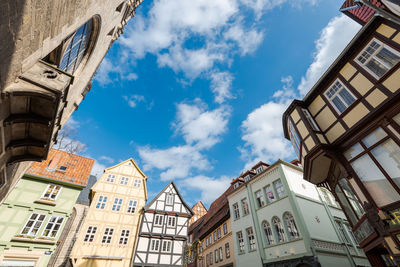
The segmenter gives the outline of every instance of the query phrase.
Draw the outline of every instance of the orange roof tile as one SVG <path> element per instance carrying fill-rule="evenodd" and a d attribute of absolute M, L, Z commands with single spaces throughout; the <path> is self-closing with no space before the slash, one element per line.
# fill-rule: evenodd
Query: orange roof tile
<path fill-rule="evenodd" d="M 39 176 L 55 179 L 56 180 L 69 182 L 78 184 L 86 186 L 94 163 L 94 159 L 87 158 L 63 151 L 55 149 L 51 149 L 48 155 L 47 159 L 41 162 L 34 162 L 27 171 L 26 173 Z"/>

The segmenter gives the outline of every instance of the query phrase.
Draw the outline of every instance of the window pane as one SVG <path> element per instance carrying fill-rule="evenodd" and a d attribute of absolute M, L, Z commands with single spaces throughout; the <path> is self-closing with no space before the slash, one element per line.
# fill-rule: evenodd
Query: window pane
<path fill-rule="evenodd" d="M 346 107 L 342 101 L 338 96 L 337 96 L 332 99 L 332 102 L 337 109 L 338 109 L 339 113 L 343 113 L 341 112 L 345 111 Z"/>
<path fill-rule="evenodd" d="M 349 203 L 343 192 L 339 186 L 338 184 L 335 189 L 335 192 L 339 200 L 342 205 L 344 211 L 350 220 L 353 225 L 354 225 L 358 222 L 358 218 L 357 217 L 351 208 Z"/>
<path fill-rule="evenodd" d="M 376 56 L 378 59 L 390 69 L 391 68 L 396 64 L 398 63 L 400 58 L 392 52 L 386 48 L 382 48 Z"/>
<path fill-rule="evenodd" d="M 350 106 L 355 100 L 355 99 L 347 90 L 343 88 L 339 93 L 339 94 L 343 99 L 347 105 L 348 106 Z"/>
<path fill-rule="evenodd" d="M 351 163 L 351 165 L 357 174 L 364 185 L 371 195 L 375 202 L 379 206 L 383 206 L 394 202 L 400 200 L 400 196 L 395 190 L 386 178 L 368 155 L 365 155 Z"/>
<path fill-rule="evenodd" d="M 354 144 L 351 148 L 344 152 L 344 155 L 346 159 L 350 161 L 353 158 L 364 151 L 362 147 L 359 143 Z"/>
<path fill-rule="evenodd" d="M 362 140 L 366 147 L 369 147 L 375 144 L 385 137 L 387 136 L 386 132 L 380 127 L 378 128 Z"/>
<path fill-rule="evenodd" d="M 371 151 L 373 155 L 382 166 L 396 184 L 396 185 L 400 187 L 400 147 L 391 139 L 389 139 Z"/>
<path fill-rule="evenodd" d="M 357 196 L 354 193 L 347 179 L 344 178 L 339 181 L 339 182 L 342 187 L 343 191 L 344 191 L 345 195 L 359 218 L 365 213 L 363 208 L 358 200 Z"/>
<path fill-rule="evenodd" d="M 376 76 L 380 78 L 381 77 L 388 71 L 388 68 L 375 59 L 373 57 L 365 66 L 373 72 Z"/>

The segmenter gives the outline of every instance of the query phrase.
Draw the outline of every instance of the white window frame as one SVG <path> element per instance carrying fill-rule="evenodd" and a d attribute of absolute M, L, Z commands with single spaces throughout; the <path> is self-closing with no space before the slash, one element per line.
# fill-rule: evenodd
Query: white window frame
<path fill-rule="evenodd" d="M 246 233 L 248 241 L 249 251 L 253 251 L 256 250 L 256 243 L 254 231 L 252 227 L 250 227 L 246 229 Z"/>
<path fill-rule="evenodd" d="M 263 170 L 263 168 L 261 166 L 257 168 L 256 171 L 257 174 L 261 173 Z"/>
<path fill-rule="evenodd" d="M 138 201 L 136 200 L 129 200 L 128 205 L 128 207 L 127 212 L 130 213 L 135 213 L 136 211 Z"/>
<path fill-rule="evenodd" d="M 281 179 L 280 179 L 273 181 L 273 188 L 275 191 L 278 199 L 280 199 L 286 197 L 287 195 L 285 187 Z M 283 195 L 281 197 L 279 190 L 278 192 L 278 188 L 282 188 Z M 277 186 L 278 183 L 280 183 L 280 186 Z"/>
<path fill-rule="evenodd" d="M 242 231 L 240 231 L 236 233 L 237 240 L 238 246 L 238 250 L 239 254 L 243 253 L 245 252 L 245 248 L 244 237 Z"/>
<path fill-rule="evenodd" d="M 324 95 L 331 105 L 339 115 L 346 111 L 353 103 L 357 101 L 357 97 L 353 94 L 351 90 L 345 86 L 343 82 L 338 78 L 327 88 L 329 89 L 325 90 Z M 340 94 L 340 93 L 342 90 L 346 90 L 354 99 L 354 100 L 349 106 L 346 102 L 342 97 Z M 338 96 L 342 103 L 346 108 L 341 112 L 336 106 L 333 102 L 333 99 L 337 96 Z M 341 87 L 341 89 L 336 92 L 330 97 L 328 96 L 328 92 L 332 87 L 336 85 L 336 83 L 340 83 Z"/>
<path fill-rule="evenodd" d="M 381 41 L 375 38 L 373 38 L 363 49 L 355 58 L 355 62 L 358 64 L 376 79 L 378 80 L 384 76 L 387 72 L 391 70 L 394 66 L 388 66 L 382 61 L 377 58 L 376 55 L 384 48 L 388 50 L 397 56 L 400 57 L 400 52 L 387 45 Z M 387 68 L 387 71 L 380 77 L 366 66 L 366 64 L 368 64 L 371 59 L 374 59 L 383 65 Z M 363 63 L 358 59 L 363 56 L 362 55 L 370 46 L 374 41 L 380 45 L 380 47 L 371 54 L 367 60 Z"/>
<path fill-rule="evenodd" d="M 120 182 L 121 185 L 128 185 L 129 181 L 129 178 L 127 177 L 122 176 Z"/>
<path fill-rule="evenodd" d="M 92 243 L 94 241 L 95 235 L 97 231 L 97 226 L 88 226 L 84 239 L 84 242 Z M 91 241 L 89 240 L 92 239 Z"/>
<path fill-rule="evenodd" d="M 163 225 L 164 217 L 163 215 L 157 214 L 156 213 L 154 220 L 154 225 L 157 226 L 161 226 Z"/>
<path fill-rule="evenodd" d="M 115 175 L 111 174 L 108 174 L 107 178 L 106 179 L 107 182 L 114 183 L 115 179 Z"/>
<path fill-rule="evenodd" d="M 235 220 L 240 219 L 240 214 L 239 205 L 238 203 L 234 203 L 232 206 L 233 208 L 233 212 L 234 218 Z"/>
<path fill-rule="evenodd" d="M 168 216 L 167 219 L 167 226 L 170 227 L 175 227 L 176 225 L 176 219 L 178 219 L 174 216 Z"/>
<path fill-rule="evenodd" d="M 134 182 L 134 187 L 140 187 L 141 185 L 141 180 L 139 179 L 135 179 Z"/>
<path fill-rule="evenodd" d="M 166 193 L 166 204 L 169 205 L 173 205 L 174 203 L 174 194 L 170 193 Z"/>
<path fill-rule="evenodd" d="M 114 231 L 114 228 L 108 227 L 106 227 L 104 231 L 101 243 L 104 244 L 111 244 L 112 239 Z"/>
<path fill-rule="evenodd" d="M 112 211 L 116 211 L 118 212 L 120 211 L 122 206 L 123 200 L 122 198 L 114 198 L 113 206 L 112 207 Z"/>
<path fill-rule="evenodd" d="M 245 216 L 249 214 L 250 213 L 249 209 L 249 205 L 247 199 L 248 198 L 245 198 L 241 200 L 241 203 L 243 212 L 243 216 Z M 247 207 L 247 208 L 244 207 L 248 206 Z"/>
<path fill-rule="evenodd" d="M 302 108 L 303 113 L 307 119 L 314 131 L 319 132 L 320 132 L 320 128 L 319 127 L 313 118 L 308 110 L 304 108 Z"/>
<path fill-rule="evenodd" d="M 60 185 L 52 184 L 48 184 L 46 188 L 41 197 L 43 199 L 48 199 L 54 201 L 57 199 L 60 194 L 61 190 L 62 190 L 62 186 Z M 57 188 L 58 186 L 58 191 L 54 198 L 50 197 Z M 53 185 L 53 187 L 49 195 L 49 197 L 45 197 L 45 196 L 47 192 Z"/>
<path fill-rule="evenodd" d="M 20 233 L 22 234 L 20 235 L 32 236 L 36 236 L 36 235 L 39 231 L 43 223 L 46 219 L 47 216 L 45 214 L 41 214 L 35 212 L 30 215 Z M 33 221 L 32 225 L 29 227 L 29 231 L 25 234 L 23 234 L 24 229 L 26 228 L 33 215 L 37 214 L 36 215 L 38 216 L 34 219 L 32 219 Z M 32 234 L 32 230 L 36 228 L 37 229 L 35 234 Z M 44 216 L 43 219 L 44 220 L 39 221 L 40 216 Z M 38 222 L 40 224 L 36 227 L 35 227 Z"/>
<path fill-rule="evenodd" d="M 172 241 L 168 240 L 163 240 L 162 242 L 161 251 L 164 252 L 171 252 L 172 245 Z"/>
<path fill-rule="evenodd" d="M 100 195 L 97 203 L 95 208 L 98 209 L 104 210 L 102 209 L 104 209 L 107 202 L 108 198 L 109 197 L 105 196 Z"/>
<path fill-rule="evenodd" d="M 159 252 L 160 250 L 160 240 L 158 239 L 151 239 L 150 244 L 149 251 L 152 252 Z"/>
<path fill-rule="evenodd" d="M 125 229 L 121 230 L 121 231 L 119 243 L 119 245 L 127 245 L 128 243 L 130 232 L 130 230 L 126 229 Z"/>
<path fill-rule="evenodd" d="M 251 177 L 249 176 L 251 175 L 247 175 L 244 177 L 244 181 L 247 182 L 249 181 Z"/>
<path fill-rule="evenodd" d="M 51 216 L 49 220 L 43 230 L 41 235 L 42 237 L 55 238 L 53 239 L 57 238 L 59 232 L 62 227 L 64 221 L 64 217 L 62 216 Z M 51 232 L 54 232 L 52 231 L 57 231 L 56 232 L 54 236 L 55 237 L 51 237 Z M 45 231 L 46 231 L 49 225 L 50 225 L 50 228 L 48 229 L 48 233 L 49 234 L 45 235 Z M 58 225 L 58 228 L 55 230 L 55 229 Z M 60 218 L 62 220 L 59 222 Z M 54 219 L 53 223 L 52 220 L 52 219 Z"/>

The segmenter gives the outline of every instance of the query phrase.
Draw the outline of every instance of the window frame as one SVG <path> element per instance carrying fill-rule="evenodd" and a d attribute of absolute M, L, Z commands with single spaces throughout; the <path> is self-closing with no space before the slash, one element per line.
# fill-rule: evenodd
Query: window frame
<path fill-rule="evenodd" d="M 134 182 L 134 187 L 141 187 L 141 182 L 143 182 L 139 179 L 135 179 Z"/>
<path fill-rule="evenodd" d="M 335 111 L 339 116 L 347 111 L 353 104 L 357 102 L 358 98 L 344 83 L 340 78 L 336 78 L 324 92 L 323 94 L 324 96 L 327 100 L 329 104 Z M 346 102 L 340 94 L 341 90 L 346 90 L 354 100 L 351 104 L 347 104 Z M 345 107 L 344 111 L 340 111 L 338 107 L 333 103 L 333 99 L 337 96 L 338 96 L 341 102 Z M 332 89 L 332 87 L 336 85 L 337 82 L 341 85 L 341 89 L 337 91 L 330 97 L 327 95 L 328 91 Z"/>
<path fill-rule="evenodd" d="M 64 221 L 65 217 L 63 216 L 51 216 L 49 220 L 47 222 L 45 226 L 42 231 L 41 237 L 51 238 L 56 239 L 59 233 L 62 228 Z M 45 232 L 50 224 L 53 224 L 49 227 L 51 228 L 48 230 L 48 235 L 45 235 Z M 54 237 L 49 236 L 53 231 L 56 231 Z M 56 220 L 53 222 L 50 221 L 54 218 Z M 61 219 L 61 222 L 58 222 L 59 219 Z M 55 230 L 54 229 L 58 226 L 59 227 Z"/>
<path fill-rule="evenodd" d="M 246 233 L 248 242 L 248 246 L 249 252 L 254 251 L 255 251 L 257 247 L 256 244 L 255 236 L 254 231 L 252 227 L 248 227 L 250 228 L 246 228 Z M 251 233 L 248 232 L 250 231 Z"/>
<path fill-rule="evenodd" d="M 138 202 L 139 201 L 130 199 L 128 202 L 128 205 L 127 212 L 132 214 L 136 212 L 136 210 Z"/>
<path fill-rule="evenodd" d="M 308 121 L 312 129 L 316 132 L 321 132 L 321 131 L 318 125 L 314 119 L 311 114 L 308 110 L 309 109 L 303 108 L 302 109 L 303 113 L 306 118 Z"/>
<path fill-rule="evenodd" d="M 108 174 L 108 176 L 106 178 L 106 182 L 114 183 L 115 181 L 116 176 L 113 174 Z"/>
<path fill-rule="evenodd" d="M 128 244 L 129 240 L 130 230 L 128 229 L 122 229 L 121 232 L 120 236 L 119 245 L 123 245 L 124 246 Z"/>
<path fill-rule="evenodd" d="M 245 253 L 245 246 L 243 233 L 242 231 L 238 231 L 236 234 L 236 236 L 238 247 L 238 254 L 242 254 Z"/>
<path fill-rule="evenodd" d="M 167 227 L 171 228 L 176 227 L 177 223 L 177 217 L 173 216 L 168 216 L 167 219 Z"/>
<path fill-rule="evenodd" d="M 294 121 L 293 123 L 290 117 L 288 120 L 288 130 L 289 138 L 296 153 L 296 154 L 300 160 L 302 149 L 302 140 L 295 126 Z"/>
<path fill-rule="evenodd" d="M 172 241 L 170 240 L 162 240 L 161 252 L 171 252 L 172 250 Z M 165 250 L 164 248 L 165 246 Z"/>
<path fill-rule="evenodd" d="M 122 176 L 120 179 L 120 184 L 123 185 L 128 185 L 129 181 L 129 177 Z"/>
<path fill-rule="evenodd" d="M 225 246 L 225 256 L 227 259 L 230 258 L 230 248 L 229 243 L 226 243 Z"/>
<path fill-rule="evenodd" d="M 281 221 L 278 217 L 274 216 L 271 220 L 275 235 L 276 243 L 283 243 L 287 241 L 287 236 L 286 236 L 284 227 Z M 278 224 L 279 226 L 280 229 L 278 229 Z M 283 238 L 280 238 L 281 237 Z"/>
<path fill-rule="evenodd" d="M 272 185 L 273 191 L 275 192 L 277 196 L 277 200 L 282 199 L 288 196 L 287 195 L 286 189 L 281 179 L 278 179 L 274 181 L 273 180 Z M 283 192 L 283 196 L 280 196 L 280 194 L 278 190 L 278 187 L 276 185 L 277 183 L 281 183 L 280 184 L 279 188 L 282 188 Z"/>
<path fill-rule="evenodd" d="M 285 225 L 286 231 L 289 241 L 299 239 L 300 237 L 300 233 L 294 218 L 293 214 L 289 212 L 285 212 L 283 215 L 283 218 L 282 218 Z M 296 231 L 293 231 L 294 230 Z M 296 234 L 293 234 L 294 233 Z"/>
<path fill-rule="evenodd" d="M 235 203 L 232 205 L 234 217 L 235 220 L 240 219 L 240 212 L 238 203 Z"/>
<path fill-rule="evenodd" d="M 166 205 L 174 205 L 174 194 L 172 193 L 166 193 L 166 202 L 165 200 Z"/>
<path fill-rule="evenodd" d="M 260 208 L 264 207 L 266 204 L 264 197 L 264 195 L 261 189 L 259 190 L 258 190 L 254 193 L 257 204 L 257 207 Z"/>
<path fill-rule="evenodd" d="M 124 199 L 120 198 L 116 197 L 118 198 L 114 198 L 113 206 L 112 207 L 112 211 L 119 212 L 120 212 L 122 207 L 123 201 L 123 200 Z"/>
<path fill-rule="evenodd" d="M 44 221 L 46 220 L 47 216 L 46 214 L 36 213 L 38 212 L 32 212 L 26 221 L 26 222 L 19 233 L 24 236 L 28 236 L 35 237 L 38 233 L 42 226 Z M 32 216 L 36 214 L 37 216 L 34 220 L 33 218 L 33 222 L 31 226 L 29 226 L 29 231 L 25 234 L 23 233 L 25 229 L 28 225 L 29 221 L 30 221 Z M 36 233 L 32 235 L 32 230 L 35 229 L 37 222 L 40 222 L 39 226 L 36 229 Z M 42 220 L 41 221 L 39 220 L 41 216 L 44 216 Z"/>
<path fill-rule="evenodd" d="M 224 223 L 223 226 L 223 232 L 225 236 L 228 232 L 227 225 L 227 223 Z"/>
<path fill-rule="evenodd" d="M 154 225 L 157 226 L 163 226 L 164 221 L 164 217 L 166 216 L 160 214 L 156 214 L 154 217 Z M 158 218 L 160 219 L 157 219 Z"/>
<path fill-rule="evenodd" d="M 108 196 L 106 196 L 100 195 L 96 204 L 95 208 L 98 209 L 104 210 L 106 206 L 108 200 Z"/>
<path fill-rule="evenodd" d="M 152 240 L 151 238 L 149 250 L 151 252 L 159 252 L 160 250 L 160 245 L 161 241 L 160 243 L 161 240 L 153 238 Z"/>
<path fill-rule="evenodd" d="M 101 244 L 111 244 L 112 239 L 114 232 L 114 228 L 108 227 L 107 226 L 104 230 L 102 238 Z"/>
<path fill-rule="evenodd" d="M 97 226 L 93 226 L 89 225 L 86 232 L 83 242 L 90 243 L 92 243 L 94 241 L 96 232 L 97 232 Z"/>
<path fill-rule="evenodd" d="M 56 201 L 61 192 L 63 187 L 61 185 L 53 184 L 49 183 L 46 188 L 42 194 L 41 197 L 41 199 L 49 200 L 54 201 Z M 54 187 L 51 191 L 49 195 L 49 197 L 45 197 L 45 196 L 47 192 L 51 186 L 55 186 Z M 51 198 L 52 195 L 57 188 L 58 186 L 58 190 L 57 193 L 54 198 Z"/>

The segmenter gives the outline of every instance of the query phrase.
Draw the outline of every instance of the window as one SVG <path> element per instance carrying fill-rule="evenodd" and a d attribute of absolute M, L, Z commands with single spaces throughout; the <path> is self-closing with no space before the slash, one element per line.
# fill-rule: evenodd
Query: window
<path fill-rule="evenodd" d="M 398 189 L 400 185 L 400 147 L 387 134 L 380 126 L 378 128 L 354 145 L 344 153 L 346 158 L 359 178 L 374 200 L 378 207 L 386 206 L 387 205 L 400 200 L 400 196 L 396 189 Z M 351 200 L 350 204 L 354 204 Z"/>
<path fill-rule="evenodd" d="M 52 200 L 56 200 L 56 199 L 59 194 L 61 190 L 61 186 L 59 185 L 49 184 L 46 189 L 43 193 L 42 198 Z"/>
<path fill-rule="evenodd" d="M 287 213 L 284 214 L 283 218 L 286 225 L 287 231 L 288 231 L 288 235 L 290 240 L 299 238 L 299 234 L 294 218 L 291 214 L 287 212 Z"/>
<path fill-rule="evenodd" d="M 249 181 L 251 177 L 249 176 L 251 175 L 246 175 L 244 178 L 245 182 Z"/>
<path fill-rule="evenodd" d="M 21 233 L 23 235 L 31 236 L 35 236 L 37 233 L 44 220 L 46 217 L 45 215 L 36 213 L 32 213 L 24 227 Z"/>
<path fill-rule="evenodd" d="M 155 215 L 154 225 L 161 226 L 163 225 L 163 215 Z"/>
<path fill-rule="evenodd" d="M 213 263 L 213 256 L 211 251 L 210 253 L 210 265 L 214 264 Z"/>
<path fill-rule="evenodd" d="M 248 228 L 247 231 L 247 235 L 249 246 L 249 251 L 252 251 L 256 249 L 256 245 L 255 240 L 254 233 L 252 228 Z"/>
<path fill-rule="evenodd" d="M 306 118 L 310 124 L 313 130 L 316 131 L 320 131 L 320 130 L 318 126 L 311 115 L 308 110 L 303 108 L 302 110 Z"/>
<path fill-rule="evenodd" d="M 120 184 L 125 185 L 127 185 L 129 181 L 129 178 L 127 177 L 121 177 Z"/>
<path fill-rule="evenodd" d="M 113 183 L 115 179 L 115 175 L 109 174 L 107 177 L 106 181 L 109 182 Z"/>
<path fill-rule="evenodd" d="M 210 246 L 209 245 L 209 241 L 207 236 L 206 240 L 205 244 L 206 242 L 206 247 Z"/>
<path fill-rule="evenodd" d="M 239 251 L 239 253 L 244 253 L 245 249 L 244 251 L 245 248 L 243 236 L 242 232 L 240 231 L 241 232 L 237 232 L 237 239 Z"/>
<path fill-rule="evenodd" d="M 217 231 L 217 239 L 220 239 L 221 237 L 221 228 L 218 228 Z"/>
<path fill-rule="evenodd" d="M 122 230 L 121 233 L 119 243 L 121 245 L 127 245 L 129 237 L 130 231 L 131 230 Z"/>
<path fill-rule="evenodd" d="M 61 171 L 65 172 L 66 171 L 68 167 L 66 166 L 60 166 L 59 169 L 59 171 Z"/>
<path fill-rule="evenodd" d="M 299 159 L 300 157 L 300 152 L 301 142 L 298 134 L 291 120 L 289 120 L 289 127 L 288 125 L 289 133 L 289 137 L 294 148 Z"/>
<path fill-rule="evenodd" d="M 91 19 L 86 23 L 79 28 L 75 33 L 67 47 L 62 57 L 59 67 L 62 71 L 68 72 L 72 74 L 76 71 L 88 49 L 90 37 L 92 32 L 93 20 Z"/>
<path fill-rule="evenodd" d="M 249 209 L 247 199 L 244 199 L 240 201 L 242 202 L 242 207 L 244 216 L 249 214 Z"/>
<path fill-rule="evenodd" d="M 224 223 L 223 226 L 223 230 L 225 236 L 228 232 L 227 227 L 227 223 Z"/>
<path fill-rule="evenodd" d="M 158 252 L 159 251 L 160 241 L 161 240 L 156 239 L 152 239 L 151 242 L 150 251 L 154 252 Z"/>
<path fill-rule="evenodd" d="M 239 187 L 239 183 L 237 181 L 234 185 L 234 189 L 238 188 Z"/>
<path fill-rule="evenodd" d="M 355 102 L 356 99 L 354 95 L 344 86 L 340 80 L 336 80 L 331 86 L 324 94 L 329 101 L 337 112 L 339 114 L 343 113 L 351 104 Z"/>
<path fill-rule="evenodd" d="M 214 232 L 213 233 L 214 242 L 218 241 L 217 240 L 217 232 L 216 231 Z"/>
<path fill-rule="evenodd" d="M 332 206 L 336 206 L 335 202 L 332 199 L 332 197 L 330 193 L 327 189 L 323 188 L 318 188 L 322 195 L 324 200 L 327 204 Z"/>
<path fill-rule="evenodd" d="M 367 71 L 377 79 L 381 78 L 384 74 L 400 61 L 400 57 L 399 52 L 393 49 L 374 38 L 358 56 L 356 60 L 360 65 L 364 67 Z"/>
<path fill-rule="evenodd" d="M 262 172 L 263 170 L 262 166 L 261 168 L 260 166 L 258 169 L 257 167 L 256 173 L 258 174 Z"/>
<path fill-rule="evenodd" d="M 260 189 L 259 191 L 255 192 L 256 199 L 258 207 L 260 208 L 264 206 L 265 204 L 263 193 L 262 193 Z"/>
<path fill-rule="evenodd" d="M 276 192 L 279 199 L 285 197 L 286 195 L 285 189 L 283 185 L 281 180 L 278 180 L 273 183 L 273 184 Z"/>
<path fill-rule="evenodd" d="M 286 237 L 285 236 L 283 227 L 281 222 L 278 217 L 274 217 L 272 220 L 272 223 L 274 227 L 275 233 L 277 238 L 277 242 L 284 242 L 286 241 Z"/>
<path fill-rule="evenodd" d="M 174 200 L 174 195 L 170 193 L 168 193 L 166 197 L 166 204 L 171 205 L 173 204 Z"/>
<path fill-rule="evenodd" d="M 112 237 L 114 229 L 112 228 L 105 228 L 104 234 L 102 239 L 102 243 L 110 244 L 111 242 Z"/>
<path fill-rule="evenodd" d="M 114 205 L 113 203 L 112 210 L 115 211 L 120 211 L 120 210 L 122 203 L 122 198 L 115 198 L 114 201 Z"/>
<path fill-rule="evenodd" d="M 229 243 L 226 243 L 225 246 L 225 252 L 226 258 L 230 258 L 230 250 Z"/>
<path fill-rule="evenodd" d="M 140 187 L 141 185 L 141 180 L 136 179 L 134 182 L 134 187 Z"/>
<path fill-rule="evenodd" d="M 350 226 L 347 221 L 344 224 L 344 226 L 347 231 L 347 232 L 351 238 L 354 243 L 354 244 L 359 245 Z"/>
<path fill-rule="evenodd" d="M 217 254 L 219 254 L 219 250 L 217 248 L 214 252 L 215 259 L 215 263 L 218 263 L 219 259 L 219 255 Z"/>
<path fill-rule="evenodd" d="M 137 204 L 137 201 L 135 200 L 129 200 L 127 212 L 130 213 L 135 213 Z"/>
<path fill-rule="evenodd" d="M 223 261 L 223 251 L 221 246 L 219 249 L 219 261 Z"/>
<path fill-rule="evenodd" d="M 339 230 L 340 236 L 343 242 L 346 243 L 350 244 L 351 243 L 346 233 L 346 231 L 340 221 L 335 220 L 335 224 L 336 223 Z"/>
<path fill-rule="evenodd" d="M 267 199 L 268 203 L 271 203 L 275 201 L 274 193 L 270 185 L 267 185 L 264 189 Z"/>
<path fill-rule="evenodd" d="M 58 232 L 61 227 L 64 217 L 58 216 L 51 216 L 51 217 L 46 226 L 42 234 L 43 237 L 47 237 L 54 238 L 56 237 Z"/>
<path fill-rule="evenodd" d="M 197 212 L 200 213 L 201 211 L 201 207 L 199 205 L 197 208 Z"/>
<path fill-rule="evenodd" d="M 97 227 L 93 226 L 89 226 L 86 233 L 84 240 L 84 242 L 93 242 L 95 236 L 96 230 L 97 232 Z"/>
<path fill-rule="evenodd" d="M 176 217 L 168 216 L 168 223 L 167 225 L 171 227 L 174 227 L 176 223 Z"/>
<path fill-rule="evenodd" d="M 167 240 L 163 240 L 162 247 L 162 252 L 170 252 L 171 250 L 171 244 L 172 242 Z"/>
<path fill-rule="evenodd" d="M 233 203 L 234 217 L 235 219 L 239 219 L 240 218 L 240 214 L 239 207 L 237 203 L 235 203 L 234 205 Z"/>
<path fill-rule="evenodd" d="M 264 231 L 266 242 L 267 246 L 268 245 L 274 244 L 274 240 L 272 230 L 268 222 L 266 221 L 265 220 L 262 224 Z"/>
<path fill-rule="evenodd" d="M 104 209 L 107 201 L 107 196 L 100 196 L 96 205 L 96 209 Z"/>

